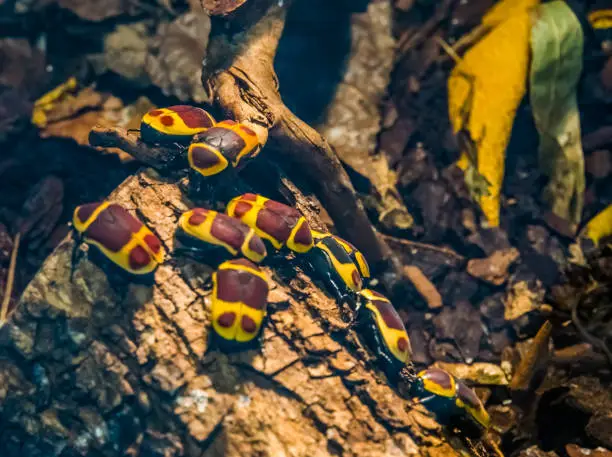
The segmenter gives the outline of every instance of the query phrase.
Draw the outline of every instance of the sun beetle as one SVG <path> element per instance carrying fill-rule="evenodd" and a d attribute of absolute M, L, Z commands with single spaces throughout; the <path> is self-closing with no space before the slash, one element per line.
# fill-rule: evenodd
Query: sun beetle
<path fill-rule="evenodd" d="M 377 292 L 370 289 L 362 289 L 358 294 L 358 304 L 355 312 L 354 323 L 362 330 L 361 334 L 376 354 L 387 376 L 392 382 L 396 382 L 400 376 L 400 372 L 410 363 L 412 351 L 409 338 L 402 320 L 389 299 Z"/>
<path fill-rule="evenodd" d="M 275 249 L 279 250 L 286 245 L 288 249 L 298 253 L 306 253 L 312 248 L 314 244 L 311 230 L 308 223 L 302 214 L 296 209 L 279 202 L 251 193 L 246 193 L 231 200 L 227 205 L 226 212 L 229 216 L 239 219 L 255 230 L 258 235 Z"/>
<path fill-rule="evenodd" d="M 260 335 L 264 320 L 266 316 L 267 300 L 269 289 L 266 274 L 249 260 L 241 258 L 229 260 L 221 264 L 212 277 L 213 284 L 212 303 L 212 325 L 219 345 L 227 349 L 242 348 L 251 343 L 255 343 Z"/>
<path fill-rule="evenodd" d="M 266 256 L 267 252 L 264 243 L 254 230 L 239 220 L 218 212 L 202 208 L 195 208 L 182 214 L 178 222 L 176 237 L 186 249 L 199 253 L 207 253 L 214 257 L 214 261 L 224 260 L 241 254 L 248 259 L 259 264 Z"/>
<path fill-rule="evenodd" d="M 362 289 L 363 283 L 360 269 L 349 253 L 354 251 L 350 245 L 340 238 L 328 233 L 324 233 L 312 230 L 314 241 L 314 247 L 305 254 L 303 258 L 312 275 L 321 279 L 337 301 L 341 303 L 346 302 L 354 304 L 355 294 Z"/>
<path fill-rule="evenodd" d="M 479 433 L 489 427 L 490 419 L 489 415 L 481 401 L 472 389 L 446 371 L 439 368 L 431 367 L 418 373 L 411 384 L 411 393 L 435 415 L 442 424 L 449 424 L 457 421 L 468 427 L 463 427 L 465 431 Z"/>
<path fill-rule="evenodd" d="M 119 204 L 106 201 L 86 204 L 76 207 L 73 216 L 73 227 L 79 233 L 81 240 L 90 245 L 97 247 L 102 254 L 122 269 L 135 275 L 145 275 L 153 272 L 159 264 L 163 262 L 165 254 L 161 241 L 148 227 Z M 73 255 L 73 268 L 76 261 L 75 255 Z M 75 243 L 75 254 L 79 244 Z"/>
<path fill-rule="evenodd" d="M 144 115 L 141 121 L 140 132 L 141 140 L 148 144 L 154 144 L 167 145 L 178 144 L 184 146 L 189 145 L 196 134 L 204 132 L 214 126 L 216 121 L 208 112 L 200 108 L 188 105 L 176 105 L 163 108 L 157 108 L 150 111 Z"/>
<path fill-rule="evenodd" d="M 204 177 L 208 177 L 219 174 L 229 167 L 239 169 L 259 154 L 261 147 L 256 133 L 244 124 L 229 120 L 225 120 L 196 136 L 188 149 L 188 159 L 191 169 Z"/>

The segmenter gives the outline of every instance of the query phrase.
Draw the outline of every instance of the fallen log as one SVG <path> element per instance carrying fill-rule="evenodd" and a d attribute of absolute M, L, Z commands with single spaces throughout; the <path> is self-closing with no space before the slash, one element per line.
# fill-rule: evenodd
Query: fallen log
<path fill-rule="evenodd" d="M 300 269 L 284 261 L 275 269 L 264 267 L 270 279 L 269 320 L 264 333 L 263 350 L 228 355 L 208 347 L 211 266 L 173 254 L 157 269 L 153 284 L 139 284 L 106 272 L 87 254 L 78 262 L 70 279 L 73 238 L 69 235 L 51 254 L 24 293 L 14 314 L 0 330 L 0 454 L 4 457 L 57 456 L 284 456 L 459 456 L 437 423 L 410 401 L 399 396 L 375 369 L 373 360 L 352 331 L 342 331 L 344 322 L 337 304 L 321 292 Z M 181 212 L 191 206 L 176 183 L 148 169 L 128 179 L 108 197 L 141 218 L 160 237 L 167 251 L 172 254 L 174 227 Z"/>

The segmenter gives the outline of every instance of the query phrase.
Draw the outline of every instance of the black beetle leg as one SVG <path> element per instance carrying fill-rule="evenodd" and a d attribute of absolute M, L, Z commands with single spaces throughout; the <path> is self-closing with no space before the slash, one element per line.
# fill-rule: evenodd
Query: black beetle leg
<path fill-rule="evenodd" d="M 74 238 L 73 246 L 71 255 L 70 276 L 70 281 L 72 282 L 77 265 L 80 261 L 82 254 L 80 247 L 83 241 L 83 236 L 79 232 Z"/>
<path fill-rule="evenodd" d="M 382 340 L 378 328 L 374 325 L 372 325 L 371 332 L 373 338 L 375 343 L 375 349 L 376 355 L 379 359 L 383 359 L 389 366 L 393 366 L 394 362 L 388 355 L 384 350 L 385 344 Z"/>

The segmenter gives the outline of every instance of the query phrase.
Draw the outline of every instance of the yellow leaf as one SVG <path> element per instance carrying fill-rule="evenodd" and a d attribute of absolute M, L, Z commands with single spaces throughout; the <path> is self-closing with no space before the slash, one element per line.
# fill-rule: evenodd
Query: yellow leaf
<path fill-rule="evenodd" d="M 509 140 L 516 111 L 526 92 L 529 58 L 530 20 L 529 7 L 539 2 L 523 0 L 519 2 L 512 0 L 498 4 L 498 13 L 500 18 L 505 15 L 507 19 L 496 26 L 493 30 L 466 53 L 461 61 L 453 70 L 448 82 L 449 108 L 449 116 L 455 133 L 465 127 L 476 144 L 477 170 L 490 185 L 488 189 L 489 195 L 484 195 L 478 200 L 490 226 L 499 226 L 500 203 L 499 199 L 504 173 L 505 152 Z M 467 125 L 462 125 L 466 121 L 461 112 L 465 110 L 471 84 L 465 76 L 470 74 L 473 78 L 473 98 Z M 457 165 L 466 171 L 470 165 L 465 149 Z M 517 3 L 524 6 L 519 8 Z M 511 10 L 514 14 L 509 17 Z"/>
<path fill-rule="evenodd" d="M 596 245 L 598 245 L 600 240 L 609 236 L 612 236 L 612 203 L 590 220 L 584 228 L 580 236 L 588 238 Z"/>
<path fill-rule="evenodd" d="M 40 128 L 44 128 L 47 124 L 47 118 L 46 113 L 51 110 L 56 102 L 67 94 L 74 91 L 78 87 L 78 82 L 75 77 L 71 77 L 66 81 L 45 94 L 37 100 L 35 101 L 31 121 L 32 123 Z"/>

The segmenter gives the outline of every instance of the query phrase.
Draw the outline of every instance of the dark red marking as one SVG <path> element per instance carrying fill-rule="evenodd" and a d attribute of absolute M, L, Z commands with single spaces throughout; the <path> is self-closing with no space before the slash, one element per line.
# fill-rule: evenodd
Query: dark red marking
<path fill-rule="evenodd" d="M 301 225 L 295 234 L 294 239 L 296 243 L 306 246 L 310 245 L 313 241 L 312 234 L 308 225 L 304 218 L 301 224 Z"/>
<path fill-rule="evenodd" d="M 242 131 L 251 136 L 256 136 L 256 134 L 253 130 L 248 127 L 244 125 L 240 125 L 239 127 Z"/>
<path fill-rule="evenodd" d="M 266 249 L 264 244 L 261 238 L 255 234 L 250 240 L 248 246 L 250 250 L 260 255 L 265 255 L 266 253 Z"/>
<path fill-rule="evenodd" d="M 181 113 L 187 111 L 189 111 L 195 109 L 200 109 L 190 105 L 173 105 L 166 108 L 177 113 Z"/>
<path fill-rule="evenodd" d="M 233 324 L 236 318 L 236 314 L 232 312 L 225 312 L 220 315 L 217 320 L 218 325 L 224 328 L 230 328 Z"/>
<path fill-rule="evenodd" d="M 352 271 L 352 277 L 354 284 L 358 287 L 360 287 L 362 283 L 361 277 L 358 271 L 356 269 Z"/>
<path fill-rule="evenodd" d="M 160 122 L 165 126 L 171 126 L 174 124 L 174 120 L 171 116 L 167 115 L 165 115 L 160 118 Z"/>
<path fill-rule="evenodd" d="M 151 260 L 150 256 L 145 249 L 141 246 L 136 246 L 130 251 L 129 258 L 129 263 L 131 268 L 135 270 L 139 270 L 139 269 L 143 268 L 149 264 Z"/>
<path fill-rule="evenodd" d="M 159 116 L 164 113 L 163 112 L 162 110 L 153 110 L 148 113 L 148 114 L 153 117 L 155 117 Z"/>
<path fill-rule="evenodd" d="M 125 209 L 119 205 L 115 204 L 111 204 L 99 214 L 85 232 L 85 236 L 97 241 L 112 252 L 117 252 L 128 243 L 134 233 L 138 232 L 143 225 L 139 220 L 134 217 Z"/>
<path fill-rule="evenodd" d="M 247 271 L 237 270 L 228 270 L 220 269 L 217 274 L 217 294 L 219 299 L 234 303 L 241 302 L 254 309 L 264 309 L 267 303 L 268 287 L 267 282 Z"/>
<path fill-rule="evenodd" d="M 387 301 L 377 300 L 372 300 L 372 304 L 378 309 L 381 315 L 383 320 L 387 326 L 394 329 L 406 331 L 401 319 L 397 312 L 391 303 Z"/>
<path fill-rule="evenodd" d="M 437 384 L 443 388 L 447 390 L 452 387 L 452 379 L 450 374 L 445 371 L 441 369 L 432 367 L 432 368 L 427 369 L 423 377 Z"/>
<path fill-rule="evenodd" d="M 237 123 L 233 120 L 228 120 L 230 119 L 223 121 L 224 124 L 230 125 L 234 125 Z"/>
<path fill-rule="evenodd" d="M 269 200 L 265 202 L 264 207 L 267 208 L 281 216 L 285 218 L 294 226 L 296 222 L 303 215 L 294 208 L 279 202 L 273 200 Z"/>
<path fill-rule="evenodd" d="M 212 168 L 214 166 L 220 163 L 219 157 L 213 152 L 206 148 L 198 146 L 193 146 L 190 152 L 191 152 L 192 159 L 194 164 L 197 168 L 204 169 Z"/>
<path fill-rule="evenodd" d="M 206 220 L 207 212 L 208 211 L 198 211 L 194 210 L 191 215 L 188 221 L 189 224 L 193 226 L 197 226 L 201 224 Z"/>
<path fill-rule="evenodd" d="M 234 209 L 235 218 L 236 217 L 240 218 L 241 217 L 249 211 L 254 206 L 250 204 L 245 202 L 239 201 L 236 205 Z"/>
<path fill-rule="evenodd" d="M 93 213 L 102 203 L 97 201 L 96 203 L 91 203 L 80 206 L 77 210 L 77 217 L 81 223 L 85 223 L 89 219 Z"/>
<path fill-rule="evenodd" d="M 257 195 L 253 193 L 246 193 L 238 197 L 241 199 L 239 200 L 253 201 L 253 202 L 257 200 Z"/>
<path fill-rule="evenodd" d="M 260 209 L 257 215 L 256 224 L 259 229 L 273 237 L 275 239 L 282 243 L 286 242 L 290 235 L 292 227 L 288 224 L 274 212 L 271 211 L 264 207 Z"/>
<path fill-rule="evenodd" d="M 477 395 L 476 395 L 474 391 L 461 382 L 458 381 L 456 384 L 457 386 L 457 394 L 460 399 L 469 406 L 473 408 L 481 408 L 481 402 Z"/>
<path fill-rule="evenodd" d="M 406 352 L 408 350 L 409 344 L 408 346 L 408 341 L 406 338 L 402 337 L 400 337 L 397 341 L 397 345 L 400 351 L 402 352 Z"/>
<path fill-rule="evenodd" d="M 255 321 L 250 317 L 245 315 L 243 315 L 241 321 L 241 325 L 243 330 L 247 333 L 254 333 L 257 329 L 257 325 Z"/>
<path fill-rule="evenodd" d="M 199 108 L 193 107 L 189 107 L 190 109 L 176 112 L 177 114 L 189 128 L 209 128 L 213 126 L 213 122 L 210 116 L 203 110 Z"/>
<path fill-rule="evenodd" d="M 240 249 L 244 241 L 249 229 L 246 225 L 239 221 L 223 214 L 216 214 L 211 226 L 211 235 L 215 238 L 227 244 L 236 249 Z"/>
<path fill-rule="evenodd" d="M 144 236 L 144 241 L 151 250 L 152 252 L 156 254 L 160 252 L 161 248 L 161 244 L 160 240 L 154 235 L 152 234 L 148 234 Z"/>

